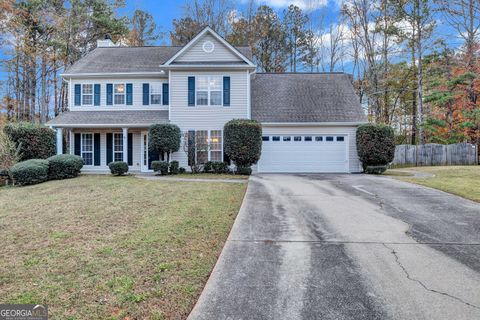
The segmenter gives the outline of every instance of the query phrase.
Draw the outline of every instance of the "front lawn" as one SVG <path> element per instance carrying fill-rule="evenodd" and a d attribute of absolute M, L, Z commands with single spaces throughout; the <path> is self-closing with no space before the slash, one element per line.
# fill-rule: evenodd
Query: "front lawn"
<path fill-rule="evenodd" d="M 421 167 L 398 169 L 398 171 L 406 172 L 413 171 L 432 173 L 435 176 L 422 178 L 417 178 L 401 176 L 397 176 L 394 178 L 438 189 L 447 192 L 461 196 L 465 198 L 480 202 L 480 166 L 439 166 L 437 167 Z M 387 170 L 387 174 L 391 172 L 393 173 L 397 172 L 397 169 Z"/>
<path fill-rule="evenodd" d="M 180 174 L 174 175 L 172 177 L 177 178 L 181 178 L 202 179 L 234 179 L 245 180 L 249 178 L 249 176 L 243 175 L 225 174 L 205 173 L 199 173 L 195 174 L 189 173 L 184 173 Z"/>
<path fill-rule="evenodd" d="M 0 189 L 0 303 L 43 303 L 48 304 L 50 319 L 182 319 L 186 317 L 197 299 L 219 255 L 244 196 L 246 184 L 173 182 L 144 180 L 134 177 L 82 176 L 75 179 L 48 182 L 33 186 L 18 188 L 7 187 Z"/>

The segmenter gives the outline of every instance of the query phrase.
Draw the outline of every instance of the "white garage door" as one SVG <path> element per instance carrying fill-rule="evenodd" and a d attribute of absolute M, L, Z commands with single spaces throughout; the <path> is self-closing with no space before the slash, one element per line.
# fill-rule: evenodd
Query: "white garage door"
<path fill-rule="evenodd" d="M 263 136 L 262 154 L 258 164 L 258 172 L 303 172 L 307 173 L 320 172 L 348 172 L 349 165 L 347 151 L 348 141 L 348 136 L 344 135 L 314 135 L 302 134 L 289 135 L 272 134 Z"/>

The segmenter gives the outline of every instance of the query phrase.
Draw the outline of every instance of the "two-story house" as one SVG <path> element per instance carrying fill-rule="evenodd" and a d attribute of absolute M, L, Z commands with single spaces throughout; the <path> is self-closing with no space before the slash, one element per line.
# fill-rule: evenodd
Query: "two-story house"
<path fill-rule="evenodd" d="M 263 129 L 263 142 L 261 159 L 254 169 L 260 172 L 355 172 L 361 170 L 357 155 L 355 134 L 357 126 L 367 120 L 353 88 L 350 76 L 342 73 L 257 73 L 250 48 L 232 46 L 210 28 L 206 28 L 185 46 L 125 47 L 116 46 L 109 40 L 100 40 L 96 48 L 64 72 L 63 79 L 68 83 L 70 108 L 47 124 L 57 130 L 57 153 L 63 153 L 63 138 L 69 139 L 69 153 L 81 156 L 85 163 L 84 170 L 107 170 L 110 161 L 126 161 L 131 171 L 149 171 L 151 160 L 159 157 L 148 150 L 148 129 L 151 124 L 170 123 L 178 125 L 183 133 L 182 146 L 195 139 L 209 144 L 208 152 L 204 149 L 195 151 L 198 162 L 226 160 L 223 150 L 223 125 L 231 119 L 245 118 L 259 120 Z M 188 168 L 188 148 L 183 147 L 172 155 L 172 160 L 178 160 L 181 166 Z"/>

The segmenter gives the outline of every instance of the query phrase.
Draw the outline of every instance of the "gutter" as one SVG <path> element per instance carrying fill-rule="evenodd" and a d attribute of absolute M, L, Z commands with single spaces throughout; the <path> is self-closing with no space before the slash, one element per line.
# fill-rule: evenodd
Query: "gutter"
<path fill-rule="evenodd" d="M 299 126 L 303 127 L 314 126 L 357 126 L 368 123 L 368 121 L 361 121 L 359 122 L 261 122 L 262 127 L 263 126 L 272 127 L 290 127 Z"/>

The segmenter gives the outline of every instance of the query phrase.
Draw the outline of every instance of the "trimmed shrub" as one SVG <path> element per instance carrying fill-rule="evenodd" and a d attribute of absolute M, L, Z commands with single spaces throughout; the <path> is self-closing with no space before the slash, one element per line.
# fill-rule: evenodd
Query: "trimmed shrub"
<path fill-rule="evenodd" d="M 32 159 L 17 163 L 12 168 L 12 175 L 14 180 L 16 184 L 21 185 L 29 185 L 36 184 L 44 182 L 48 180 L 49 162 L 43 159 Z"/>
<path fill-rule="evenodd" d="M 245 166 L 240 166 L 236 168 L 236 174 L 241 175 L 251 175 L 252 171 L 253 170 L 249 167 Z"/>
<path fill-rule="evenodd" d="M 166 175 L 168 174 L 169 164 L 168 162 L 162 161 L 152 161 L 151 166 L 154 172 L 157 172 L 161 174 L 159 175 Z"/>
<path fill-rule="evenodd" d="M 45 126 L 28 123 L 11 123 L 4 126 L 4 131 L 8 136 L 16 145 L 19 149 L 20 160 L 23 161 L 31 159 L 45 159 L 54 155 L 56 151 L 55 131 Z"/>
<path fill-rule="evenodd" d="M 366 166 L 365 170 L 364 168 L 365 173 L 370 174 L 381 174 L 385 172 L 387 170 L 388 166 Z"/>
<path fill-rule="evenodd" d="M 110 162 L 108 165 L 110 170 L 113 175 L 119 176 L 123 175 L 128 172 L 129 168 L 127 163 L 122 161 L 116 161 L 114 162 Z"/>
<path fill-rule="evenodd" d="M 180 167 L 178 171 L 181 175 L 182 174 L 186 172 L 186 169 L 184 167 Z"/>
<path fill-rule="evenodd" d="M 393 161 L 395 150 L 395 140 L 394 131 L 390 126 L 377 124 L 366 124 L 358 127 L 356 139 L 359 159 L 362 163 L 365 172 L 366 168 L 372 166 L 376 167 L 381 166 L 386 166 Z"/>
<path fill-rule="evenodd" d="M 230 172 L 229 165 L 225 162 L 214 162 L 213 168 L 215 173 L 220 174 L 224 173 L 228 173 Z"/>
<path fill-rule="evenodd" d="M 169 169 L 171 174 L 178 174 L 179 172 L 179 162 L 177 161 L 171 161 L 170 163 L 170 167 Z"/>
<path fill-rule="evenodd" d="M 241 119 L 235 119 L 226 123 L 224 127 L 224 151 L 235 164 L 240 167 L 249 167 L 254 164 L 259 160 L 261 154 L 262 140 L 262 131 L 261 124 L 255 120 Z"/>
<path fill-rule="evenodd" d="M 207 173 L 217 173 L 215 174 L 228 173 L 229 171 L 228 164 L 224 162 L 216 161 L 209 161 L 204 164 L 203 171 Z"/>
<path fill-rule="evenodd" d="M 212 161 L 208 161 L 204 164 L 203 169 L 203 170 L 205 173 L 209 173 L 213 172 L 213 163 Z"/>
<path fill-rule="evenodd" d="M 170 158 L 170 154 L 179 150 L 181 141 L 181 133 L 180 129 L 177 125 L 171 124 L 155 124 L 150 126 L 148 134 L 149 150 L 157 152 L 161 154 L 167 153 L 168 157 L 168 161 Z"/>
<path fill-rule="evenodd" d="M 81 170 L 84 164 L 83 160 L 80 156 L 68 154 L 62 154 L 53 156 L 47 159 L 49 162 L 49 172 L 48 170 L 49 179 L 64 179 L 77 177 Z"/>

